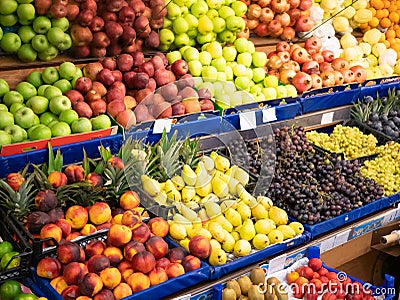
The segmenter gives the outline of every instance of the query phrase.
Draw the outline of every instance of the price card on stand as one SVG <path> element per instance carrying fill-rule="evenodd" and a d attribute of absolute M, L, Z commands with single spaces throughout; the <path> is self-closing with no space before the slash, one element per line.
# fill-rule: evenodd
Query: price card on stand
<path fill-rule="evenodd" d="M 167 134 L 168 133 L 171 131 L 172 121 L 174 120 L 170 119 L 158 119 L 154 121 L 153 133 L 156 134 L 161 134 L 164 130 L 165 128 Z"/>
<path fill-rule="evenodd" d="M 328 113 L 324 113 L 321 118 L 321 125 L 329 124 L 333 122 L 334 112 L 326 112 Z"/>
<path fill-rule="evenodd" d="M 239 113 L 240 129 L 242 130 L 246 130 L 253 129 L 257 127 L 255 111 L 247 111 L 249 112 L 245 112 Z"/>
<path fill-rule="evenodd" d="M 332 236 L 334 237 L 331 237 L 322 241 L 320 247 L 320 252 L 322 253 L 327 251 L 333 248 L 335 241 L 336 236 Z"/>
<path fill-rule="evenodd" d="M 281 255 L 274 258 L 269 261 L 268 265 L 268 269 L 267 274 L 268 276 L 279 271 L 283 270 L 285 267 L 286 260 L 287 256 L 285 253 Z"/>
<path fill-rule="evenodd" d="M 349 228 L 348 230 L 347 230 L 343 232 L 338 234 L 335 239 L 334 246 L 332 247 L 336 247 L 341 245 L 347 242 L 349 238 L 350 230 Z"/>
<path fill-rule="evenodd" d="M 270 107 L 262 110 L 263 116 L 263 123 L 265 123 L 272 122 L 277 120 L 276 114 L 276 110 L 275 107 Z"/>

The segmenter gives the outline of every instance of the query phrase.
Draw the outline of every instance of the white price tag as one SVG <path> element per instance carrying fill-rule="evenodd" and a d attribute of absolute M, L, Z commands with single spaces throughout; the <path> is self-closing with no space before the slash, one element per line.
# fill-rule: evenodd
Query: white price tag
<path fill-rule="evenodd" d="M 396 219 L 397 212 L 397 208 L 396 210 L 391 211 L 387 214 L 384 217 L 383 221 L 383 225 L 389 224 L 390 223 Z"/>
<path fill-rule="evenodd" d="M 277 120 L 276 114 L 276 110 L 275 107 L 269 107 L 271 108 L 264 109 L 262 110 L 263 116 L 263 122 L 265 123 L 275 121 Z"/>
<path fill-rule="evenodd" d="M 349 237 L 350 231 L 350 229 L 349 229 L 344 232 L 337 235 L 335 239 L 334 246 L 335 247 L 339 246 L 347 242 Z"/>
<path fill-rule="evenodd" d="M 250 111 L 246 112 L 239 113 L 240 125 L 241 130 L 247 130 L 256 128 L 256 116 L 255 111 Z"/>
<path fill-rule="evenodd" d="M 320 247 L 320 252 L 322 253 L 328 251 L 333 248 L 335 241 L 336 236 L 334 236 L 322 241 Z"/>
<path fill-rule="evenodd" d="M 191 298 L 191 294 L 186 294 L 181 296 L 173 298 L 175 300 L 190 300 Z"/>
<path fill-rule="evenodd" d="M 284 269 L 287 256 L 285 253 L 281 255 L 270 260 L 268 264 L 268 270 L 267 275 L 270 275 L 276 272 L 280 271 Z"/>
<path fill-rule="evenodd" d="M 172 119 L 158 119 L 154 121 L 153 133 L 156 134 L 161 134 L 165 127 L 166 133 L 169 133 L 171 130 L 172 123 Z"/>
<path fill-rule="evenodd" d="M 324 113 L 321 118 L 321 125 L 332 123 L 334 115 L 334 112 L 327 112 L 329 113 Z"/>

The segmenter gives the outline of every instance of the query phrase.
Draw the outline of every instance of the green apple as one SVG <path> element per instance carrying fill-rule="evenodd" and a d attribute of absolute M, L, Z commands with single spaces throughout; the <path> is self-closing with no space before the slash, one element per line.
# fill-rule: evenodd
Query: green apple
<path fill-rule="evenodd" d="M 234 42 L 236 38 L 236 34 L 235 34 L 229 30 L 226 29 L 220 33 L 218 33 L 218 40 L 224 43 L 232 43 Z"/>
<path fill-rule="evenodd" d="M 1 103 L 0 106 L 0 111 L 9 111 L 7 106 L 5 104 Z"/>
<path fill-rule="evenodd" d="M 262 52 L 255 52 L 251 54 L 252 56 L 252 62 L 255 67 L 259 67 L 261 68 L 265 66 L 267 62 L 267 57 L 266 53 Z"/>
<path fill-rule="evenodd" d="M 246 52 L 244 53 L 239 53 L 237 56 L 237 60 L 238 64 L 242 64 L 246 66 L 248 69 L 251 66 L 252 62 L 252 54 Z"/>
<path fill-rule="evenodd" d="M 200 17 L 205 15 L 208 11 L 209 9 L 208 5 L 205 1 L 201 0 L 197 0 L 190 8 L 191 14 L 195 16 L 195 17 L 199 19 Z"/>
<path fill-rule="evenodd" d="M 16 11 L 18 7 L 18 2 L 14 0 L 3 0 L 1 1 L 0 2 L 0 14 L 5 15 L 11 14 L 15 12 L 17 12 Z"/>
<path fill-rule="evenodd" d="M 279 84 L 276 88 L 277 93 L 277 97 L 278 99 L 281 98 L 285 98 L 289 95 L 287 95 L 287 90 L 285 86 L 279 86 Z"/>
<path fill-rule="evenodd" d="M 71 37 L 68 33 L 64 33 L 63 35 L 63 39 L 56 45 L 55 46 L 59 49 L 57 50 L 64 51 L 70 49 L 72 46 L 72 41 Z"/>
<path fill-rule="evenodd" d="M 57 115 L 56 115 L 51 112 L 48 112 L 48 111 L 42 114 L 41 113 L 40 119 L 40 123 L 45 125 L 48 126 L 51 122 L 56 121 L 58 121 L 58 119 Z"/>
<path fill-rule="evenodd" d="M 65 96 L 56 96 L 52 98 L 51 98 L 49 106 L 50 111 L 57 115 L 60 115 L 61 112 L 67 110 L 71 109 L 71 102 L 69 98 Z"/>
<path fill-rule="evenodd" d="M 192 47 L 190 45 L 186 45 L 184 46 L 180 48 L 179 47 L 179 51 L 183 58 L 183 56 L 184 52 L 188 49 Z"/>
<path fill-rule="evenodd" d="M 36 34 L 32 27 L 27 25 L 23 25 L 25 26 L 21 26 L 18 30 L 18 34 L 20 37 L 22 42 L 25 43 L 30 43 L 33 38 Z"/>
<path fill-rule="evenodd" d="M 32 26 L 34 31 L 38 34 L 46 34 L 52 26 L 51 20 L 48 17 L 44 16 L 38 16 L 33 22 Z"/>
<path fill-rule="evenodd" d="M 198 30 L 196 28 L 192 28 L 190 29 L 186 32 L 189 37 L 190 38 L 191 38 L 190 46 L 195 46 L 197 43 L 195 39 L 196 38 L 198 34 Z M 194 45 L 193 44 L 194 42 Z"/>
<path fill-rule="evenodd" d="M 76 120 L 71 124 L 71 128 L 73 133 L 81 133 L 88 132 L 92 131 L 92 124 L 90 120 L 86 118 L 82 117 L 77 120 Z"/>
<path fill-rule="evenodd" d="M 177 50 L 169 52 L 166 55 L 166 57 L 168 61 L 169 64 L 171 65 L 176 61 L 180 59 L 182 59 L 182 57 L 181 53 Z"/>
<path fill-rule="evenodd" d="M 167 6 L 167 17 L 169 20 L 173 20 L 181 16 L 181 10 L 179 6 L 173 2 L 169 2 Z"/>
<path fill-rule="evenodd" d="M 159 34 L 160 42 L 162 44 L 164 44 L 169 45 L 173 43 L 175 38 L 175 37 L 174 33 L 171 30 L 164 28 L 162 29 L 161 30 Z"/>
<path fill-rule="evenodd" d="M 55 67 L 48 67 L 44 69 L 42 73 L 42 77 L 43 81 L 47 84 L 52 84 L 58 80 L 59 80 L 60 77 L 58 71 Z"/>
<path fill-rule="evenodd" d="M 275 88 L 273 87 L 266 87 L 262 89 L 262 92 L 265 97 L 265 100 L 272 100 L 277 98 L 277 93 Z"/>
<path fill-rule="evenodd" d="M 42 84 L 42 85 L 38 87 L 37 92 L 38 90 L 38 95 L 41 96 L 45 96 L 45 94 L 44 93 L 47 88 L 47 87 L 52 86 L 47 84 Z"/>
<path fill-rule="evenodd" d="M 251 80 L 248 77 L 244 76 L 239 76 L 235 78 L 235 85 L 239 88 L 243 90 L 245 90 L 249 87 L 250 83 Z"/>
<path fill-rule="evenodd" d="M 249 40 L 248 41 L 248 52 L 250 53 L 254 53 L 255 51 L 255 46 L 253 42 Z"/>
<path fill-rule="evenodd" d="M 172 21 L 167 18 L 164 18 L 164 22 L 163 27 L 165 29 L 171 29 L 172 27 Z"/>
<path fill-rule="evenodd" d="M 251 68 L 247 68 L 246 71 L 246 75 L 250 80 L 250 84 L 252 85 L 255 83 L 252 81 L 253 75 L 253 70 Z"/>
<path fill-rule="evenodd" d="M 212 57 L 210 53 L 206 51 L 203 51 L 199 53 L 199 59 L 200 63 L 204 66 L 210 65 L 212 60 Z"/>
<path fill-rule="evenodd" d="M 5 127 L 9 125 L 13 125 L 14 123 L 14 118 L 13 114 L 7 111 L 0 111 L 0 128 L 1 130 L 5 128 Z"/>
<path fill-rule="evenodd" d="M 235 12 L 231 7 L 223 5 L 218 11 L 219 15 L 219 16 L 225 20 L 227 20 L 227 18 L 231 16 L 235 16 Z"/>
<path fill-rule="evenodd" d="M 10 135 L 6 132 L 2 130 L 0 130 L 0 146 L 5 146 L 3 145 L 11 144 L 11 142 L 12 140 Z"/>
<path fill-rule="evenodd" d="M 43 61 L 48 61 L 52 60 L 57 57 L 58 53 L 58 49 L 54 46 L 50 44 L 49 43 L 49 47 L 43 51 L 38 53 L 39 59 Z"/>
<path fill-rule="evenodd" d="M 38 34 L 33 37 L 31 42 L 32 46 L 36 51 L 41 52 L 42 52 L 48 49 L 50 45 L 46 36 L 47 35 L 39 34 Z"/>
<path fill-rule="evenodd" d="M 227 65 L 224 71 L 226 75 L 226 79 L 230 81 L 232 81 L 234 77 L 234 76 L 233 72 L 232 67 L 228 66 Z"/>
<path fill-rule="evenodd" d="M 4 128 L 4 131 L 8 133 L 10 135 L 11 139 L 11 143 L 17 143 L 21 142 L 27 138 L 27 133 L 24 129 L 17 125 L 12 124 L 14 125 L 9 125 Z"/>
<path fill-rule="evenodd" d="M 203 77 L 204 81 L 208 81 L 212 82 L 217 80 L 218 74 L 218 72 L 216 68 L 212 66 L 203 66 L 202 69 L 201 76 Z"/>
<path fill-rule="evenodd" d="M 239 53 L 242 53 L 249 52 L 249 44 L 247 39 L 245 38 L 239 38 L 235 40 L 234 45 L 236 49 Z"/>
<path fill-rule="evenodd" d="M 37 71 L 32 71 L 27 77 L 27 82 L 28 82 L 34 86 L 36 87 L 34 88 L 39 88 L 43 83 L 41 72 Z"/>
<path fill-rule="evenodd" d="M 59 44 L 61 44 L 64 40 L 65 35 L 63 30 L 61 28 L 55 27 L 51 27 L 46 34 L 47 37 L 50 43 L 58 48 Z"/>
<path fill-rule="evenodd" d="M 190 39 L 188 35 L 186 33 L 182 33 L 180 34 L 175 36 L 174 45 L 178 48 L 183 47 L 181 46 L 188 45 L 190 43 Z"/>
<path fill-rule="evenodd" d="M 59 120 L 54 120 L 52 121 L 46 125 L 46 126 L 50 128 L 57 124 L 58 122 L 59 124 Z"/>
<path fill-rule="evenodd" d="M 206 15 L 202 16 L 198 19 L 198 27 L 197 29 L 199 33 L 205 35 L 210 33 L 213 32 L 213 23 L 210 18 Z"/>
<path fill-rule="evenodd" d="M 48 126 L 41 124 L 37 124 L 32 130 L 28 130 L 28 136 L 30 140 L 35 140 L 50 139 L 52 136 L 52 132 Z"/>
<path fill-rule="evenodd" d="M 220 17 L 216 17 L 212 19 L 213 27 L 213 31 L 217 33 L 219 33 L 225 30 L 226 26 L 226 24 L 225 20 Z"/>
<path fill-rule="evenodd" d="M 192 47 L 189 47 L 184 51 L 183 56 L 184 60 L 188 62 L 195 60 L 199 60 L 199 52 L 196 48 Z"/>
<path fill-rule="evenodd" d="M 216 68 L 218 72 L 224 72 L 224 71 L 226 67 L 226 61 L 222 56 L 217 58 L 216 58 L 212 60 L 211 65 L 215 67 Z"/>
<path fill-rule="evenodd" d="M 189 13 L 184 17 L 184 18 L 188 24 L 189 25 L 189 29 L 197 29 L 198 25 L 198 19 L 193 15 Z"/>
<path fill-rule="evenodd" d="M 219 9 L 223 4 L 224 6 L 225 0 L 206 0 L 209 7 L 213 9 Z"/>
<path fill-rule="evenodd" d="M 290 97 L 297 97 L 297 89 L 295 88 L 296 87 L 290 84 L 286 85 L 285 87 L 287 90 L 287 96 Z"/>
<path fill-rule="evenodd" d="M 54 19 L 56 18 L 51 19 L 51 27 L 56 27 L 61 28 L 65 33 L 69 28 L 69 24 L 70 26 L 68 19 L 65 17 L 57 19 Z"/>
<path fill-rule="evenodd" d="M 246 26 L 244 19 L 241 17 L 233 16 L 229 16 L 226 20 L 226 28 L 231 31 L 237 33 L 238 33 L 244 30 Z"/>
<path fill-rule="evenodd" d="M 20 20 L 27 21 L 33 21 L 35 18 L 35 9 L 34 5 L 29 3 L 24 3 L 26 4 L 19 4 L 17 10 L 17 14 Z M 25 23 L 24 25 L 26 25 Z"/>
<path fill-rule="evenodd" d="M 202 67 L 203 67 L 200 61 L 198 61 L 194 60 L 196 61 L 190 61 L 188 64 L 188 68 L 191 75 L 195 77 L 201 76 L 202 72 Z"/>
<path fill-rule="evenodd" d="M 173 20 L 172 25 L 172 30 L 177 34 L 179 34 L 187 32 L 189 29 L 189 25 L 186 20 L 182 17 L 177 17 L 177 18 Z"/>
<path fill-rule="evenodd" d="M 217 80 L 220 81 L 225 81 L 227 80 L 225 72 L 218 72 L 217 76 Z"/>
<path fill-rule="evenodd" d="M 0 97 L 3 97 L 6 93 L 10 91 L 9 85 L 8 85 L 7 81 L 1 78 L 0 79 Z"/>
<path fill-rule="evenodd" d="M 4 34 L 2 39 L 0 41 L 0 47 L 6 52 L 12 53 L 16 53 L 21 46 L 21 40 L 19 36 L 15 33 L 9 32 Z"/>
<path fill-rule="evenodd" d="M 264 78 L 264 86 L 267 87 L 272 87 L 276 88 L 278 86 L 279 82 L 278 78 L 277 77 L 273 75 L 269 75 Z"/>
<path fill-rule="evenodd" d="M 2 39 L 3 35 L 3 31 L 1 27 L 0 28 L 0 41 Z"/>
<path fill-rule="evenodd" d="M 181 17 L 185 17 L 189 12 L 189 11 L 188 7 L 184 6 L 180 6 L 181 12 Z"/>
<path fill-rule="evenodd" d="M 71 84 L 67 79 L 61 79 L 57 81 L 53 84 L 53 85 L 61 90 L 63 94 L 67 91 L 72 89 L 72 85 Z"/>
<path fill-rule="evenodd" d="M 237 76 L 246 76 L 247 74 L 247 70 L 246 66 L 245 66 L 241 64 L 238 64 L 236 65 L 232 68 L 233 70 L 234 75 Z"/>
<path fill-rule="evenodd" d="M 30 44 L 24 44 L 18 49 L 17 54 L 18 58 L 23 62 L 31 62 L 35 61 L 37 57 L 37 53 Z"/>
<path fill-rule="evenodd" d="M 80 119 L 78 114 L 75 110 L 71 109 L 69 109 L 61 112 L 59 116 L 59 120 L 68 124 L 71 125 L 73 121 Z"/>
<path fill-rule="evenodd" d="M 62 79 L 72 80 L 75 77 L 76 73 L 76 66 L 71 62 L 63 62 L 59 67 L 59 73 Z"/>
<path fill-rule="evenodd" d="M 98 130 L 105 129 L 111 127 L 111 121 L 109 117 L 105 114 L 103 114 L 91 119 L 92 127 L 93 130 Z"/>
<path fill-rule="evenodd" d="M 196 41 L 200 44 L 204 44 L 209 43 L 213 41 L 213 35 L 214 34 L 210 33 L 205 35 L 201 34 L 198 34 L 196 38 Z"/>
<path fill-rule="evenodd" d="M 17 0 L 18 2 L 18 3 L 23 4 L 26 3 L 24 4 L 28 3 L 31 3 L 35 0 Z"/>
<path fill-rule="evenodd" d="M 223 53 L 222 46 L 219 42 L 212 42 L 208 44 L 206 48 L 206 51 L 210 53 L 213 59 L 215 59 L 221 57 Z"/>
<path fill-rule="evenodd" d="M 6 27 L 10 27 L 16 25 L 18 21 L 18 16 L 15 14 L 10 14 L 4 15 L 0 14 L 0 25 Z"/>
<path fill-rule="evenodd" d="M 17 110 L 14 114 L 14 117 L 15 123 L 25 129 L 32 127 L 36 122 L 35 117 L 36 116 L 33 111 L 33 110 L 27 107 L 21 107 L 21 108 Z"/>
<path fill-rule="evenodd" d="M 209 9 L 206 14 L 211 20 L 219 16 L 218 11 L 215 9 Z"/>
<path fill-rule="evenodd" d="M 260 86 L 256 85 L 255 85 L 251 87 L 250 88 L 250 93 L 254 95 L 258 95 L 262 93 L 262 88 Z"/>
<path fill-rule="evenodd" d="M 24 107 L 25 107 L 25 104 L 19 102 L 15 102 L 17 103 L 13 103 L 10 107 L 9 110 L 13 115 L 19 108 Z"/>
<path fill-rule="evenodd" d="M 80 67 L 76 67 L 76 72 L 74 78 L 76 78 L 83 77 L 83 73 L 81 68 Z"/>
<path fill-rule="evenodd" d="M 235 11 L 235 15 L 238 17 L 242 17 L 242 16 L 246 15 L 247 9 L 247 5 L 241 1 L 234 1 L 231 6 L 231 8 Z"/>
<path fill-rule="evenodd" d="M 29 98 L 30 98 L 37 95 L 37 91 L 35 87 L 35 86 L 28 82 L 24 81 L 19 83 L 18 83 L 15 89 L 15 91 L 19 92 L 23 97 L 26 102 Z"/>
<path fill-rule="evenodd" d="M 258 67 L 260 68 L 254 68 L 253 71 L 253 75 L 252 79 L 255 83 L 262 82 L 264 80 L 266 73 L 264 69 L 265 68 Z"/>
<path fill-rule="evenodd" d="M 50 127 L 51 131 L 53 137 L 66 136 L 70 135 L 71 133 L 71 129 L 69 125 L 67 123 L 63 122 L 57 122 L 57 123 Z"/>
<path fill-rule="evenodd" d="M 49 104 L 49 100 L 43 96 L 35 96 L 33 97 L 32 97 L 27 101 L 26 106 L 32 109 L 35 114 L 39 115 L 47 111 Z"/>

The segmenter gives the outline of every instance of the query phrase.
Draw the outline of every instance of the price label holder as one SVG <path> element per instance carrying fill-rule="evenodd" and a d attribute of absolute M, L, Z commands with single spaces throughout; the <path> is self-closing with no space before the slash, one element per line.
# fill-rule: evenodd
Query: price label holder
<path fill-rule="evenodd" d="M 324 113 L 321 118 L 321 125 L 329 124 L 332 123 L 334 115 L 334 112 L 326 112 L 328 113 Z"/>
<path fill-rule="evenodd" d="M 351 229 L 349 229 L 344 232 L 338 234 L 335 239 L 334 246 L 332 247 L 336 247 L 341 245 L 347 242 L 349 238 L 350 230 Z"/>
<path fill-rule="evenodd" d="M 246 130 L 253 129 L 257 127 L 256 120 L 256 116 L 255 111 L 247 111 L 249 112 L 245 112 L 239 113 L 239 117 L 240 125 L 241 130 Z"/>
<path fill-rule="evenodd" d="M 153 134 L 162 134 L 165 128 L 166 133 L 168 133 L 171 131 L 172 123 L 173 120 L 171 119 L 158 119 L 154 121 Z"/>
<path fill-rule="evenodd" d="M 268 269 L 267 274 L 268 276 L 279 271 L 283 270 L 285 267 L 286 260 L 287 256 L 285 253 L 281 255 L 274 258 L 269 261 L 268 265 Z"/>
<path fill-rule="evenodd" d="M 272 122 L 277 120 L 276 114 L 276 110 L 275 107 L 271 107 L 263 109 L 262 108 L 263 122 L 264 123 Z"/>
<path fill-rule="evenodd" d="M 322 253 L 328 251 L 333 248 L 335 241 L 336 236 L 332 236 L 334 237 L 331 237 L 322 241 L 320 247 L 320 252 Z"/>

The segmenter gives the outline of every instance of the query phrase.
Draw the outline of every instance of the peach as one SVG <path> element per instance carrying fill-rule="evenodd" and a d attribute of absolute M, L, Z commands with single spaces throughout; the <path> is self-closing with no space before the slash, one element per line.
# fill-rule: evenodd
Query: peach
<path fill-rule="evenodd" d="M 168 280 L 168 278 L 167 274 L 164 269 L 159 267 L 155 267 L 148 275 L 148 278 L 149 276 L 151 286 L 153 286 L 166 281 Z"/>
<path fill-rule="evenodd" d="M 127 281 L 131 274 L 132 275 L 135 271 L 132 269 L 127 269 L 122 272 L 124 273 L 121 273 L 123 281 L 126 282 L 127 282 Z"/>
<path fill-rule="evenodd" d="M 63 277 L 64 276 L 58 276 L 50 281 L 51 286 L 52 286 L 60 295 L 67 286 L 68 288 L 68 284 L 65 281 Z"/>
<path fill-rule="evenodd" d="M 79 283 L 79 289 L 82 295 L 91 296 L 93 296 L 102 290 L 103 286 L 103 282 L 99 275 L 98 275 L 94 273 L 87 273 Z"/>
<path fill-rule="evenodd" d="M 113 224 L 117 224 L 122 225 L 122 219 L 123 213 L 119 214 L 116 214 L 111 221 L 112 226 Z"/>
<path fill-rule="evenodd" d="M 201 264 L 201 262 L 199 258 L 192 255 L 188 255 L 183 259 L 182 263 L 181 263 L 184 268 L 185 272 L 187 272 L 200 268 Z"/>
<path fill-rule="evenodd" d="M 121 273 L 122 274 L 125 270 L 130 269 L 132 269 L 132 266 L 130 261 L 124 260 L 117 266 L 117 267 Z"/>
<path fill-rule="evenodd" d="M 114 296 L 112 292 L 112 291 L 103 288 L 99 293 L 94 296 L 93 300 L 114 300 Z"/>
<path fill-rule="evenodd" d="M 317 272 L 322 266 L 322 261 L 318 258 L 311 258 L 308 263 L 308 266 L 315 272 Z"/>
<path fill-rule="evenodd" d="M 36 271 L 38 275 L 38 276 L 49 279 L 53 279 L 59 276 L 61 273 L 62 266 L 59 260 L 55 258 L 50 257 L 46 257 L 42 259 L 41 259 L 38 263 Z"/>
<path fill-rule="evenodd" d="M 77 285 L 80 280 L 88 273 L 88 269 L 85 264 L 76 262 L 72 262 L 64 266 L 63 271 L 63 276 L 68 285 Z"/>
<path fill-rule="evenodd" d="M 181 275 L 185 273 L 185 271 L 183 267 L 180 263 L 170 263 L 167 267 L 165 271 L 166 271 L 168 278 L 174 278 Z"/>
<path fill-rule="evenodd" d="M 117 268 L 113 267 L 103 269 L 100 273 L 100 278 L 102 279 L 104 287 L 105 287 L 108 289 L 112 289 L 116 287 L 121 281 L 122 277 L 121 274 Z"/>
<path fill-rule="evenodd" d="M 130 286 L 126 283 L 121 283 L 116 287 L 114 288 L 113 293 L 115 300 L 119 300 L 128 296 L 132 295 L 132 290 Z"/>
<path fill-rule="evenodd" d="M 162 257 L 164 258 L 161 258 L 157 260 L 156 261 L 156 267 L 160 267 L 164 269 L 168 266 L 169 263 L 170 265 L 170 260 L 166 257 Z"/>
<path fill-rule="evenodd" d="M 82 206 L 76 205 L 72 205 L 74 206 L 69 207 L 67 211 L 66 210 L 65 218 L 70 224 L 73 229 L 81 229 L 85 226 L 88 221 L 88 213 L 86 209 Z"/>
<path fill-rule="evenodd" d="M 171 261 L 169 262 L 175 263 L 173 262 L 181 263 L 185 257 L 186 255 L 186 253 L 184 249 L 180 247 L 178 247 L 170 249 L 167 255 L 167 258 Z"/>
<path fill-rule="evenodd" d="M 96 228 L 97 231 L 104 229 L 109 229 L 111 227 L 112 223 L 111 222 L 107 222 L 100 225 L 97 225 Z M 113 218 L 109 219 L 112 220 L 112 219 Z"/>
<path fill-rule="evenodd" d="M 98 187 L 102 186 L 103 184 L 103 179 L 100 175 L 95 172 L 91 172 L 86 176 L 85 180 L 93 185 L 93 186 Z"/>
<path fill-rule="evenodd" d="M 79 262 L 83 262 L 82 263 L 86 261 L 86 254 L 84 249 L 80 247 L 80 255 Z"/>
<path fill-rule="evenodd" d="M 292 271 L 294 272 L 291 272 L 286 275 L 286 279 L 289 284 L 291 284 L 295 282 L 300 276 L 298 272 Z"/>
<path fill-rule="evenodd" d="M 200 258 L 201 259 L 205 259 L 209 257 L 211 253 L 211 245 L 209 239 L 205 237 L 200 235 L 196 235 L 190 240 L 189 245 L 189 251 L 194 255 Z"/>
<path fill-rule="evenodd" d="M 81 230 L 80 229 L 80 234 L 83 235 L 88 235 L 96 232 L 97 230 L 97 228 L 92 224 L 85 224 Z"/>
<path fill-rule="evenodd" d="M 119 201 L 120 207 L 124 209 L 125 210 L 130 210 L 135 208 L 139 206 L 140 202 L 140 198 L 138 194 L 136 192 L 132 191 L 127 191 L 121 195 Z"/>
<path fill-rule="evenodd" d="M 42 227 L 41 231 L 40 232 L 40 238 L 43 239 L 52 239 L 52 241 L 48 241 L 50 245 L 54 245 L 54 241 L 58 243 L 60 243 L 60 242 L 62 238 L 62 231 L 60 227 L 59 227 L 55 224 L 49 223 Z"/>
<path fill-rule="evenodd" d="M 105 202 L 95 202 L 91 207 L 89 211 L 89 219 L 93 224 L 98 225 L 102 224 L 108 221 L 111 217 L 111 209 L 109 205 Z"/>
<path fill-rule="evenodd" d="M 65 238 L 66 241 L 71 241 L 75 239 L 80 236 L 82 235 L 78 232 L 72 232 L 66 237 Z"/>
<path fill-rule="evenodd" d="M 80 260 L 80 248 L 77 244 L 70 242 L 66 242 L 58 246 L 57 252 L 57 256 L 59 260 L 62 264 L 67 264 L 71 262 L 76 262 Z"/>
<path fill-rule="evenodd" d="M 168 234 L 169 230 L 169 226 L 168 222 L 161 217 L 154 217 L 156 218 L 151 218 L 148 223 L 148 228 L 149 226 L 150 230 L 154 235 L 164 237 Z"/>
<path fill-rule="evenodd" d="M 147 250 L 148 251 L 153 254 L 156 259 L 158 259 L 164 257 L 168 252 L 168 245 L 164 240 L 162 237 L 156 236 L 154 236 L 149 238 L 145 245 L 145 246 Z"/>
<path fill-rule="evenodd" d="M 55 223 L 57 226 L 61 228 L 62 232 L 62 237 L 65 238 L 71 233 L 71 229 L 72 229 L 70 224 L 64 219 L 60 219 L 55 222 Z"/>
<path fill-rule="evenodd" d="M 80 291 L 78 286 L 76 285 L 71 285 L 67 287 L 62 291 L 61 297 L 65 300 L 74 300 L 80 296 Z"/>
<path fill-rule="evenodd" d="M 80 182 L 84 180 L 84 176 L 85 172 L 82 166 L 74 165 L 70 165 L 65 168 L 64 172 L 66 175 L 68 182 L 69 183 L 73 183 Z"/>
<path fill-rule="evenodd" d="M 141 215 L 137 211 L 131 210 L 127 210 L 122 214 L 121 223 L 121 224 L 129 227 L 132 229 L 136 227 L 141 221 Z"/>
<path fill-rule="evenodd" d="M 75 299 L 77 300 L 92 300 L 92 298 L 87 296 L 80 296 Z"/>
<path fill-rule="evenodd" d="M 87 258 L 89 258 L 95 255 L 99 255 L 103 253 L 103 252 L 106 248 L 106 243 L 100 240 L 92 240 L 86 245 L 85 250 L 85 251 Z"/>
<path fill-rule="evenodd" d="M 48 176 L 48 180 L 51 185 L 55 188 L 66 185 L 67 183 L 67 177 L 64 173 L 57 171 L 52 171 Z"/>
<path fill-rule="evenodd" d="M 115 246 L 118 247 L 122 247 L 124 246 L 131 240 L 132 236 L 132 232 L 130 228 L 124 225 L 114 224 L 110 227 L 110 228 L 107 235 L 109 245 Z"/>
<path fill-rule="evenodd" d="M 143 251 L 138 253 L 133 257 L 132 262 L 132 266 L 134 270 L 139 272 L 146 273 L 150 272 L 155 266 L 156 262 L 154 256 L 150 252 L 146 251 Z"/>
<path fill-rule="evenodd" d="M 314 271 L 310 267 L 306 266 L 304 268 L 303 267 L 299 273 L 299 275 L 308 279 L 309 280 L 313 278 Z"/>
<path fill-rule="evenodd" d="M 21 174 L 17 173 L 9 173 L 6 177 L 5 182 L 15 191 L 19 191 L 20 187 L 25 180 L 25 179 Z"/>
<path fill-rule="evenodd" d="M 132 261 L 133 257 L 138 253 L 146 250 L 145 246 L 141 243 L 137 241 L 130 241 L 124 248 L 124 256 L 126 260 L 131 261 Z"/>
<path fill-rule="evenodd" d="M 112 266 L 116 266 L 122 261 L 123 257 L 122 251 L 118 248 L 113 246 L 107 246 L 102 253 L 104 255 L 110 260 L 110 265 Z"/>
<path fill-rule="evenodd" d="M 36 208 L 40 211 L 47 212 L 55 208 L 58 204 L 58 200 L 56 195 L 54 191 L 50 190 L 42 190 L 37 193 L 34 199 Z"/>
<path fill-rule="evenodd" d="M 123 170 L 124 166 L 124 164 L 122 160 L 122 159 L 117 156 L 114 156 L 108 159 L 108 163 L 112 165 L 111 166 L 115 169 L 119 169 Z"/>
<path fill-rule="evenodd" d="M 135 272 L 137 273 L 134 273 L 129 277 L 127 282 L 131 288 L 133 293 L 141 291 L 150 287 L 150 280 L 148 276 L 140 272 Z"/>
<path fill-rule="evenodd" d="M 132 240 L 134 240 L 144 243 L 149 239 L 151 233 L 149 228 L 148 227 L 145 223 L 140 223 L 139 226 L 138 226 L 133 229 L 132 230 Z"/>
<path fill-rule="evenodd" d="M 102 255 L 95 255 L 91 257 L 90 258 L 87 262 L 87 267 L 89 271 L 89 272 L 98 274 L 104 269 L 110 267 L 110 262 L 108 258 L 104 255 L 100 254 Z"/>

